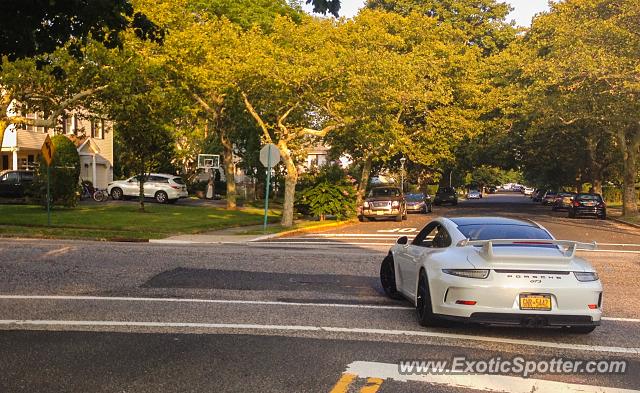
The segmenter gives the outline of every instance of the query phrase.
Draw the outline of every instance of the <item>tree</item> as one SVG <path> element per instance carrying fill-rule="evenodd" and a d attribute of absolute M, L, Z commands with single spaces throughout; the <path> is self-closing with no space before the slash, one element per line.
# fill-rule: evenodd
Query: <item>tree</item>
<path fill-rule="evenodd" d="M 119 149 L 119 158 L 138 175 L 140 188 L 139 193 L 140 211 L 144 211 L 144 180 L 150 172 L 160 167 L 167 156 L 167 149 L 171 149 L 175 143 L 175 135 L 171 132 L 175 127 L 175 120 L 183 116 L 185 98 L 173 84 L 162 60 L 152 55 L 159 48 L 153 43 L 136 41 L 130 34 L 125 40 L 124 49 L 111 51 L 112 59 L 112 72 L 110 86 L 102 93 L 100 102 L 91 108 L 96 112 L 103 114 L 115 122 L 115 133 Z"/>
<path fill-rule="evenodd" d="M 313 12 L 325 14 L 329 13 L 338 18 L 341 5 L 341 0 L 306 0 L 306 4 L 313 4 Z"/>
<path fill-rule="evenodd" d="M 80 62 L 68 53 L 67 48 L 61 48 L 52 53 L 50 64 L 39 64 L 34 58 L 26 58 L 10 62 L 7 57 L 2 57 L 0 80 L 0 144 L 5 130 L 10 125 L 30 125 L 53 129 L 58 126 L 59 119 L 65 112 L 88 106 L 90 102 L 98 99 L 97 94 L 107 88 L 110 79 L 108 50 L 99 44 L 89 43 L 83 50 L 85 61 Z M 29 113 L 40 113 L 37 119 L 25 117 Z"/>
<path fill-rule="evenodd" d="M 337 153 L 346 152 L 356 161 L 362 163 L 363 170 L 358 192 L 361 202 L 371 169 L 375 164 L 396 166 L 400 156 L 407 157 L 412 164 L 421 166 L 425 172 L 441 173 L 455 161 L 454 149 L 465 137 L 479 132 L 482 128 L 479 123 L 484 95 L 480 75 L 480 49 L 466 45 L 465 35 L 449 24 L 439 24 L 436 19 L 417 13 L 411 13 L 406 16 L 391 12 L 364 10 L 352 21 L 345 23 L 340 36 L 353 55 L 346 59 L 345 71 L 348 75 L 342 93 L 341 106 L 336 106 L 345 123 L 343 128 L 329 137 L 328 142 Z"/>
<path fill-rule="evenodd" d="M 60 204 L 66 207 L 75 207 L 78 201 L 78 196 L 80 169 L 80 160 L 78 152 L 74 143 L 64 135 L 55 135 L 52 139 L 55 150 L 50 170 L 50 187 L 51 205 Z M 41 156 L 33 186 L 40 201 L 43 206 L 47 206 L 47 165 L 43 157 Z"/>
<path fill-rule="evenodd" d="M 286 169 L 285 182 L 285 192 L 282 221 L 283 226 L 292 226 L 296 183 L 298 179 L 298 163 L 310 138 L 324 136 L 340 127 L 341 123 L 333 110 L 336 88 L 341 76 L 338 66 L 342 48 L 332 44 L 330 37 L 334 32 L 333 21 L 309 19 L 300 26 L 285 18 L 276 18 L 273 32 L 267 36 L 256 33 L 246 37 L 247 41 L 243 51 L 247 55 L 246 62 L 238 67 L 238 86 L 247 110 L 261 129 L 263 143 L 274 143 L 278 146 Z"/>
<path fill-rule="evenodd" d="M 515 37 L 515 30 L 512 24 L 506 22 L 506 18 L 512 8 L 505 2 L 500 2 L 493 0 L 368 0 L 366 6 L 371 9 L 377 9 L 401 14 L 406 16 L 412 13 L 417 13 L 437 19 L 441 23 L 448 24 L 462 31 L 467 35 L 469 44 L 480 47 L 486 55 L 505 49 Z"/>
<path fill-rule="evenodd" d="M 61 47 L 66 47 L 71 54 L 78 58 L 82 57 L 81 49 L 89 39 L 99 42 L 109 48 L 115 48 L 122 45 L 121 33 L 131 27 L 139 37 L 160 41 L 164 33 L 143 14 L 135 11 L 130 0 L 98 0 L 94 1 L 76 0 L 55 1 L 43 0 L 5 0 L 0 3 L 0 58 L 6 56 L 9 62 L 24 58 L 31 58 L 42 55 L 51 54 Z"/>
<path fill-rule="evenodd" d="M 539 109 L 539 113 L 546 121 L 595 133 L 605 133 L 614 138 L 623 159 L 623 211 L 625 215 L 634 216 L 638 215 L 637 197 L 635 188 L 638 171 L 638 151 L 640 147 L 640 86 L 638 75 L 637 60 L 640 56 L 640 38 L 637 34 L 637 21 L 640 16 L 640 8 L 636 2 L 613 0 L 570 0 L 553 4 L 551 12 L 537 19 L 526 38 L 526 44 L 533 60 L 524 66 L 524 76 L 528 81 L 531 97 Z"/>

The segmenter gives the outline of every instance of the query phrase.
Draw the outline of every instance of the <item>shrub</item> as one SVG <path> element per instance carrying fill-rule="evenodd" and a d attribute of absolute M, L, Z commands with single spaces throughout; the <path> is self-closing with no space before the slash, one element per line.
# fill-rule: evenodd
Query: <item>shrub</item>
<path fill-rule="evenodd" d="M 303 175 L 299 184 L 300 189 L 297 193 L 296 204 L 296 210 L 305 215 L 312 215 L 317 216 L 323 221 L 327 215 L 334 215 L 339 219 L 354 216 L 356 211 L 356 191 L 353 180 L 337 165 L 330 165 L 309 172 Z"/>
<path fill-rule="evenodd" d="M 62 135 L 57 135 L 52 138 L 55 151 L 51 167 L 50 189 L 51 193 L 51 205 L 61 205 L 67 207 L 73 207 L 77 205 L 80 189 L 79 183 L 80 167 L 80 159 L 76 147 L 72 141 Z M 36 171 L 36 175 L 34 181 L 34 194 L 42 205 L 46 207 L 47 183 L 47 165 L 43 157 L 40 157 L 40 161 Z"/>

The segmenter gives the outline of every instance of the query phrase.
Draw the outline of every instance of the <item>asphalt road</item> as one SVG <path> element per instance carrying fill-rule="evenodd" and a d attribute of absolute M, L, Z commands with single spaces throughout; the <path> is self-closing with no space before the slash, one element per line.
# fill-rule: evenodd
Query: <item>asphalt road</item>
<path fill-rule="evenodd" d="M 104 243 L 73 241 L 1 240 L 0 252 L 0 392 L 347 392 L 560 391 L 629 392 L 640 387 L 640 232 L 613 222 L 587 219 L 570 220 L 519 195 L 511 194 L 462 203 L 456 207 L 436 207 L 432 215 L 411 215 L 407 221 L 361 223 L 331 231 L 266 242 L 231 245 L 179 245 Z M 582 254 L 598 268 L 605 287 L 605 321 L 590 335 L 574 335 L 560 330 L 503 328 L 461 325 L 450 328 L 420 328 L 409 302 L 390 300 L 383 296 L 377 277 L 379 264 L 389 245 L 401 234 L 412 235 L 435 215 L 499 215 L 533 219 L 548 227 L 557 238 L 601 242 L 601 251 Z M 613 374 L 535 374 L 527 379 L 517 375 L 462 375 L 400 374 L 398 364 L 402 360 L 451 360 L 455 355 L 477 360 L 524 358 L 528 361 L 562 359 L 626 361 L 626 372 Z"/>

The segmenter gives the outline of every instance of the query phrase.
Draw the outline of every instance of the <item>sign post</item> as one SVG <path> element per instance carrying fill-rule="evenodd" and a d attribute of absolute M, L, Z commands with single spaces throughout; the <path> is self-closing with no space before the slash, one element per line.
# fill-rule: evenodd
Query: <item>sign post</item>
<path fill-rule="evenodd" d="M 260 151 L 260 160 L 263 165 L 267 168 L 267 175 L 265 197 L 265 207 L 264 216 L 263 231 L 266 232 L 268 219 L 268 207 L 270 186 L 271 174 L 272 167 L 280 161 L 280 152 L 275 144 L 270 143 L 264 146 Z"/>
<path fill-rule="evenodd" d="M 41 150 L 42 155 L 47 164 L 47 196 L 46 194 L 47 202 L 47 225 L 50 226 L 51 224 L 51 203 L 50 180 L 50 171 L 53 158 L 55 152 L 55 148 L 49 135 L 47 135 L 42 147 Z"/>

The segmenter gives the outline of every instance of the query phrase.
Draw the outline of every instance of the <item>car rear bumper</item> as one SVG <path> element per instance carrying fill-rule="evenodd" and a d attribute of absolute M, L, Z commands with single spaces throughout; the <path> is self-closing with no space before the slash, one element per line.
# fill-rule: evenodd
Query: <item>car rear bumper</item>
<path fill-rule="evenodd" d="M 522 320 L 534 315 L 551 327 L 558 323 L 562 324 L 562 316 L 583 317 L 592 322 L 599 322 L 602 314 L 603 290 L 601 281 L 578 282 L 572 273 L 549 274 L 545 273 L 499 273 L 492 271 L 488 279 L 476 280 L 446 275 L 442 275 L 439 280 L 432 281 L 432 298 L 441 300 L 432 304 L 434 313 L 473 320 L 498 315 L 497 322 L 490 323 L 520 324 Z M 521 309 L 519 300 L 522 295 L 533 295 L 549 295 L 551 304 L 551 310 L 537 310 Z M 457 301 L 472 301 L 477 303 L 472 305 L 458 304 Z M 596 305 L 593 309 L 589 305 Z"/>
<path fill-rule="evenodd" d="M 584 207 L 582 208 L 574 208 L 573 211 L 574 211 L 576 215 L 595 215 L 599 216 L 605 214 L 606 214 L 606 208 L 588 207 Z"/>
<path fill-rule="evenodd" d="M 588 315 L 552 315 L 530 314 L 504 313 L 476 312 L 467 317 L 461 317 L 438 314 L 439 318 L 463 322 L 512 326 L 539 327 L 587 326 L 599 326 L 601 322 Z"/>

